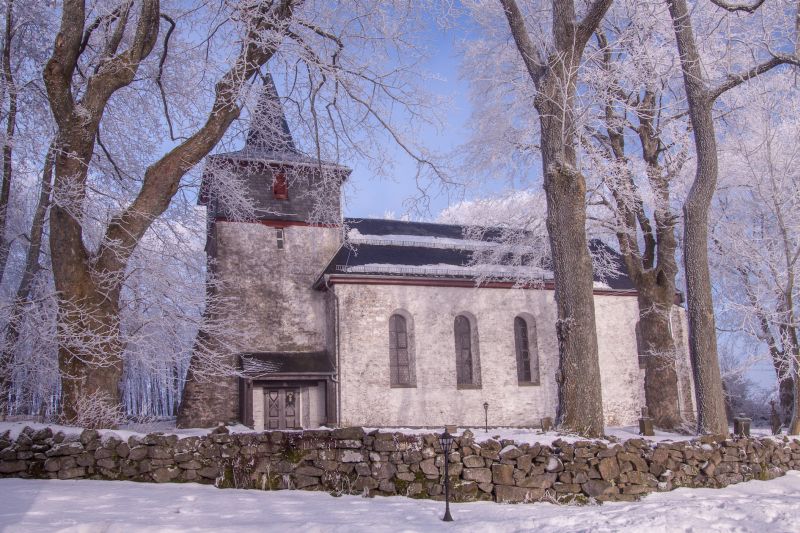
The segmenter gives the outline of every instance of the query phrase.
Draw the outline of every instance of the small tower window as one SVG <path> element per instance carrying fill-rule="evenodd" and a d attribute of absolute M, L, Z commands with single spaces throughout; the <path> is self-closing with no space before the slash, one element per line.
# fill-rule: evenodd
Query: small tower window
<path fill-rule="evenodd" d="M 274 174 L 273 189 L 273 195 L 275 199 L 280 200 L 284 200 L 288 199 L 288 185 L 286 176 L 284 172 L 280 171 Z"/>
<path fill-rule="evenodd" d="M 285 241 L 284 229 L 282 228 L 277 228 L 276 231 L 276 238 L 277 248 L 280 249 L 284 249 Z"/>

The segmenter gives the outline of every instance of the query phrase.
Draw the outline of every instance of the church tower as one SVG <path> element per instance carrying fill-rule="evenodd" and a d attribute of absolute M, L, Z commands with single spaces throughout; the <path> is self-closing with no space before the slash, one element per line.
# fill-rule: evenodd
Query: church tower
<path fill-rule="evenodd" d="M 240 376 L 203 379 L 196 358 L 191 362 L 178 419 L 179 427 L 204 427 L 235 420 L 260 429 L 281 429 L 334 423 L 334 365 L 327 326 L 325 293 L 312 289 L 314 282 L 341 245 L 341 186 L 351 170 L 338 165 L 319 161 L 298 150 L 291 135 L 275 85 L 268 74 L 258 103 L 254 111 L 244 149 L 208 156 L 198 203 L 207 207 L 207 253 L 210 273 L 217 278 L 222 296 L 234 299 L 249 319 L 250 339 L 232 363 L 242 372 Z M 236 211 L 236 195 L 225 192 L 232 176 L 254 204 L 254 216 L 243 218 Z"/>

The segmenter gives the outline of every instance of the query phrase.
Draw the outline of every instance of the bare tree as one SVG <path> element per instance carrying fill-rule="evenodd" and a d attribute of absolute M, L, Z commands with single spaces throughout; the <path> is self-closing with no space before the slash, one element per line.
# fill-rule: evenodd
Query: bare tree
<path fill-rule="evenodd" d="M 657 44 L 668 37 L 669 21 L 654 5 L 637 2 L 623 2 L 615 5 L 597 33 L 596 68 L 587 69 L 586 84 L 594 94 L 596 119 L 589 122 L 583 135 L 586 173 L 596 185 L 589 200 L 592 217 L 614 234 L 629 275 L 637 289 L 639 309 L 637 332 L 640 355 L 645 357 L 645 397 L 650 413 L 658 427 L 675 428 L 681 424 L 684 417 L 692 418 L 692 412 L 681 413 L 681 390 L 689 390 L 688 376 L 679 383 L 678 366 L 680 356 L 673 333 L 674 310 L 678 269 L 676 254 L 678 244 L 675 231 L 679 218 L 674 209 L 671 187 L 686 161 L 686 127 L 680 99 L 673 96 L 678 72 L 672 57 L 664 53 Z"/>
<path fill-rule="evenodd" d="M 119 299 L 125 268 L 139 241 L 155 219 L 166 210 L 184 174 L 212 150 L 241 110 L 236 98 L 245 83 L 272 57 L 279 41 L 265 36 L 281 33 L 295 6 L 291 1 L 266 4 L 243 4 L 238 11 L 245 29 L 242 46 L 231 67 L 217 82 L 215 99 L 204 124 L 145 171 L 140 188 L 133 202 L 111 219 L 96 251 L 87 250 L 80 214 L 87 192 L 87 178 L 104 112 L 113 94 L 132 83 L 140 66 L 156 45 L 162 19 L 158 0 L 143 0 L 137 14 L 132 1 L 125 1 L 91 21 L 83 0 L 66 1 L 62 7 L 61 28 L 55 40 L 52 55 L 43 72 L 51 108 L 58 130 L 55 146 L 54 202 L 50 218 L 50 243 L 55 284 L 59 297 L 59 325 L 62 341 L 59 346 L 64 418 L 69 421 L 76 417 L 78 402 L 85 398 L 101 396 L 113 404 L 117 402 L 122 371 L 122 347 L 119 336 Z M 80 63 L 93 40 L 93 32 L 104 25 L 109 31 L 99 37 L 101 50 L 89 65 Z"/>
<path fill-rule="evenodd" d="M 586 184 L 577 161 L 575 102 L 578 73 L 586 45 L 612 1 L 598 0 L 590 3 L 580 17 L 573 2 L 569 0 L 555 0 L 547 6 L 530 7 L 526 13 L 515 0 L 500 0 L 501 6 L 529 82 L 534 87 L 532 103 L 538 112 L 540 131 L 540 146 L 547 205 L 547 224 L 553 268 L 558 315 L 556 328 L 559 345 L 559 421 L 565 428 L 589 435 L 600 435 L 603 431 L 603 413 L 594 311 L 592 266 L 585 232 L 586 210 L 585 206 Z M 532 17 L 550 17 L 551 27 L 544 42 L 531 32 L 530 26 Z"/>
<path fill-rule="evenodd" d="M 737 100 L 747 100 L 748 106 L 725 119 L 729 133 L 720 145 L 724 159 L 720 193 L 714 204 L 713 246 L 712 264 L 720 275 L 724 325 L 734 333 L 744 332 L 767 350 L 767 358 L 775 369 L 781 406 L 790 435 L 800 432 L 798 401 L 800 394 L 797 370 L 800 362 L 798 341 L 800 326 L 797 307 L 800 278 L 797 262 L 800 257 L 800 177 L 797 172 L 800 153 L 796 140 L 800 132 L 797 116 L 783 114 L 785 108 L 797 108 L 800 98 L 790 76 L 780 75 L 766 79 L 726 102 L 732 105 Z"/>
<path fill-rule="evenodd" d="M 783 53 L 777 50 L 786 49 L 786 43 L 775 43 L 778 30 L 765 20 L 766 32 L 757 36 L 762 40 L 760 53 L 765 56 L 762 61 L 750 67 L 739 69 L 740 61 L 734 63 L 720 80 L 709 79 L 709 74 L 705 71 L 686 0 L 666 0 L 673 23 L 683 73 L 685 90 L 694 137 L 696 156 L 696 171 L 694 181 L 683 206 L 684 218 L 684 256 L 689 324 L 689 346 L 694 372 L 698 412 L 698 425 L 701 433 L 728 434 L 717 349 L 715 320 L 708 260 L 708 216 L 718 177 L 718 161 L 716 133 L 713 114 L 714 104 L 721 95 L 749 80 L 783 64 L 800 65 L 796 46 Z M 720 0 L 713 3 L 735 14 L 740 11 L 754 12 L 763 1 L 751 6 L 732 5 Z M 728 43 L 734 48 L 738 41 L 737 36 Z M 759 54 L 758 47 L 751 47 L 752 53 Z M 730 66 L 730 61 L 722 66 Z"/>

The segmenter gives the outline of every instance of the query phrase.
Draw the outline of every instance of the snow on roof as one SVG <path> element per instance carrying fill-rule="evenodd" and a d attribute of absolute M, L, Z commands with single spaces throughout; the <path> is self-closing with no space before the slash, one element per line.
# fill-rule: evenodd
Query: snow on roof
<path fill-rule="evenodd" d="M 543 281 L 552 280 L 552 271 L 531 267 L 492 265 L 471 265 L 461 266 L 443 263 L 423 265 L 411 265 L 384 263 L 368 263 L 354 266 L 342 265 L 335 266 L 337 271 L 348 273 L 374 273 L 441 276 L 477 276 L 519 278 L 527 280 L 539 278 Z"/>
<path fill-rule="evenodd" d="M 462 238 L 463 239 L 435 236 L 426 236 L 406 234 L 388 234 L 380 235 L 362 234 L 358 229 L 354 228 L 349 230 L 347 237 L 349 243 L 356 245 L 361 244 L 384 245 L 416 247 L 426 247 L 447 249 L 480 250 L 488 249 L 497 245 L 497 243 L 486 241 Z"/>

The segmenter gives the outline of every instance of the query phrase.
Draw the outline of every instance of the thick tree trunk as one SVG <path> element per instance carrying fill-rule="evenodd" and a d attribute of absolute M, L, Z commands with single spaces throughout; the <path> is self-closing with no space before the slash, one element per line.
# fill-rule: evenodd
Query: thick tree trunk
<path fill-rule="evenodd" d="M 537 92 L 534 102 L 540 121 L 542 164 L 547 205 L 547 225 L 551 250 L 558 318 L 556 328 L 559 345 L 559 394 L 558 419 L 563 428 L 589 436 L 602 436 L 604 423 L 593 293 L 593 271 L 586 238 L 585 178 L 578 170 L 576 152 L 576 136 L 574 114 L 577 74 L 586 44 L 611 4 L 611 0 L 595 0 L 587 6 L 582 20 L 577 20 L 573 0 L 552 0 L 552 35 L 555 48 L 550 57 L 544 58 L 531 39 L 522 13 L 514 0 L 500 0 L 518 50 Z"/>
<path fill-rule="evenodd" d="M 656 426 L 666 429 L 673 429 L 681 425 L 679 392 L 675 344 L 670 325 L 670 316 L 674 295 L 674 287 L 666 300 L 662 291 L 658 294 L 654 294 L 657 287 L 639 287 L 638 301 L 640 311 L 639 330 L 642 354 L 645 354 L 645 394 L 647 406 Z"/>
<path fill-rule="evenodd" d="M 694 376 L 698 413 L 698 428 L 699 432 L 727 435 L 728 431 L 723 390 L 717 351 L 716 329 L 708 263 L 708 213 L 716 185 L 718 173 L 717 148 L 712 114 L 713 98 L 706 90 L 700 59 L 695 43 L 687 6 L 685 0 L 667 0 L 677 41 L 682 67 L 690 117 L 693 128 L 697 161 L 695 178 L 684 204 L 684 262 L 685 266 L 687 307 L 689 323 L 689 347 Z"/>
<path fill-rule="evenodd" d="M 577 171 L 574 145 L 564 142 L 565 135 L 570 138 L 572 124 L 564 125 L 556 97 L 554 93 L 553 97 L 537 103 L 540 116 L 544 181 L 547 203 L 547 226 L 551 250 L 558 318 L 556 328 L 559 345 L 559 422 L 565 428 L 589 436 L 603 435 L 604 423 L 593 292 L 593 270 L 586 237 L 585 222 L 586 217 L 585 204 L 586 185 L 584 176 Z M 552 93 L 559 92 L 560 80 L 550 80 Z M 572 85 L 568 79 L 563 84 Z"/>
<path fill-rule="evenodd" d="M 81 410 L 89 407 L 102 413 L 118 412 L 120 401 L 120 382 L 122 375 L 122 348 L 119 342 L 118 313 L 116 303 L 103 298 L 99 301 L 88 298 L 81 301 L 79 307 L 68 304 L 61 307 L 59 323 L 60 334 L 70 337 L 59 342 L 59 367 L 61 374 L 62 396 L 62 418 L 65 423 L 92 423 Z M 77 313 L 64 313 L 65 308 Z"/>
<path fill-rule="evenodd" d="M 86 82 L 84 91 L 76 91 L 73 82 L 79 58 L 86 48 L 82 46 L 87 13 L 84 0 L 64 2 L 60 29 L 43 74 L 51 109 L 57 125 L 54 195 L 60 200 L 52 206 L 50 220 L 50 243 L 54 280 L 59 296 L 59 363 L 62 374 L 62 407 L 65 420 L 73 420 L 78 414 L 78 404 L 90 399 L 118 407 L 122 365 L 119 335 L 119 293 L 129 258 L 154 220 L 166 210 L 177 191 L 182 177 L 211 151 L 240 113 L 237 97 L 242 87 L 272 56 L 278 44 L 265 45 L 261 33 L 270 30 L 283 31 L 282 26 L 291 16 L 296 2 L 289 0 L 254 10 L 250 30 L 234 63 L 215 85 L 215 97 L 206 122 L 185 140 L 147 168 L 135 200 L 110 221 L 98 250 L 90 253 L 84 245 L 81 220 L 87 188 L 86 182 L 99 127 L 106 105 L 113 94 L 133 81 L 140 64 L 154 49 L 159 31 L 160 4 L 158 0 L 142 0 L 133 38 L 124 51 L 118 52 L 122 39 L 112 40 L 106 57 Z M 124 35 L 133 3 L 126 3 L 113 21 L 116 35 Z M 74 93 L 81 93 L 81 100 L 76 103 Z"/>
<path fill-rule="evenodd" d="M 670 319 L 676 290 L 675 279 L 678 270 L 675 255 L 677 244 L 674 232 L 674 218 L 670 211 L 669 179 L 659 164 L 661 142 L 657 128 L 656 92 L 646 90 L 636 110 L 639 121 L 638 133 L 641 149 L 641 156 L 647 165 L 648 180 L 652 188 L 655 206 L 653 212 L 655 231 L 644 209 L 640 193 L 630 173 L 626 171 L 615 180 L 609 180 L 608 185 L 615 200 L 618 221 L 621 227 L 617 232 L 617 239 L 628 273 L 638 292 L 639 322 L 637 328 L 637 342 L 640 355 L 645 356 L 645 391 L 646 403 L 657 427 L 673 429 L 681 423 L 675 344 Z M 611 152 L 622 169 L 627 167 L 624 130 L 619 125 L 623 120 L 616 114 L 613 104 L 610 100 L 605 107 L 607 134 Z M 612 58 L 605 35 L 598 32 L 598 39 L 604 51 L 604 62 L 610 70 Z M 641 230 L 644 249 L 640 250 L 638 237 Z"/>

